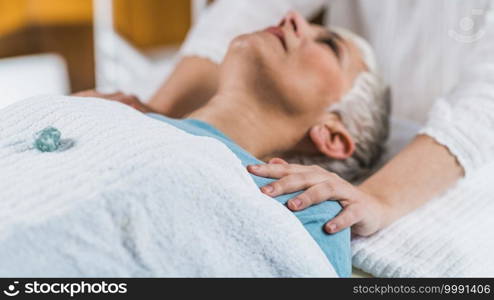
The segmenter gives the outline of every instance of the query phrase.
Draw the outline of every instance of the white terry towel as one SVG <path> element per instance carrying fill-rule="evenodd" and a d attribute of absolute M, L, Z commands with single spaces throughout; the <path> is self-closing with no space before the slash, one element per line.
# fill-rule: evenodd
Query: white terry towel
<path fill-rule="evenodd" d="M 399 220 L 387 228 L 368 238 L 357 238 L 352 241 L 353 265 L 375 276 L 382 277 L 494 277 L 494 200 L 494 164 L 488 164 L 469 177 L 461 181 L 444 195 L 437 197 L 422 207 Z"/>
<path fill-rule="evenodd" d="M 323 253 L 294 215 L 276 201 L 262 194 L 234 154 L 216 140 L 187 134 L 167 124 L 152 119 L 124 105 L 99 99 L 46 96 L 24 100 L 0 111 L 0 277 L 23 277 L 176 276 L 241 277 L 304 276 L 329 277 L 337 275 Z M 73 147 L 58 152 L 42 153 L 32 147 L 32 134 L 48 126 L 61 130 L 62 138 L 74 140 Z"/>

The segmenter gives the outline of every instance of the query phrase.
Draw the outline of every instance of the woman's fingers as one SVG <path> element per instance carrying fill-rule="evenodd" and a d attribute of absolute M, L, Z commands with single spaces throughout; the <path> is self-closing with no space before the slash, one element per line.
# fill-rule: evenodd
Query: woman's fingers
<path fill-rule="evenodd" d="M 108 95 L 107 99 L 118 102 L 129 106 L 135 109 L 144 113 L 151 112 L 153 111 L 148 107 L 148 106 L 141 102 L 137 96 L 130 94 L 117 93 L 109 95 Z"/>
<path fill-rule="evenodd" d="M 124 94 L 120 92 L 111 93 L 107 94 L 99 92 L 95 90 L 85 90 L 72 94 L 72 96 L 83 97 L 88 97 L 101 98 L 111 100 L 117 100 L 123 96 L 124 96 Z"/>
<path fill-rule="evenodd" d="M 350 204 L 343 209 L 339 214 L 325 225 L 324 228 L 326 232 L 331 234 L 336 233 L 344 229 L 352 226 L 362 220 L 363 216 L 362 206 L 357 204 Z"/>
<path fill-rule="evenodd" d="M 125 93 L 117 92 L 119 93 L 110 94 L 105 97 L 107 99 L 119 102 L 126 104 L 131 104 L 135 102 L 139 102 L 138 98 L 133 95 L 123 94 Z"/>
<path fill-rule="evenodd" d="M 251 165 L 247 167 L 248 171 L 253 174 L 261 177 L 272 178 L 276 179 L 298 172 L 304 172 L 304 166 L 292 164 L 261 164 L 259 165 Z"/>
<path fill-rule="evenodd" d="M 76 93 L 73 93 L 72 96 L 79 97 L 98 97 L 103 95 L 95 90 L 83 90 L 85 91 L 80 91 Z"/>
<path fill-rule="evenodd" d="M 153 111 L 148 106 L 141 102 L 137 96 L 130 94 L 125 94 L 121 92 L 117 92 L 108 94 L 101 93 L 94 90 L 86 90 L 88 91 L 83 91 L 72 95 L 74 96 L 83 97 L 91 97 L 100 98 L 112 101 L 116 101 L 134 108 L 135 109 L 144 113 L 151 112 Z"/>
<path fill-rule="evenodd" d="M 333 199 L 334 189 L 331 184 L 327 180 L 312 186 L 302 193 L 294 198 L 289 200 L 287 204 L 288 208 L 295 211 L 302 210 L 313 205 L 329 200 Z"/>
<path fill-rule="evenodd" d="M 313 172 L 303 172 L 301 173 L 297 173 L 286 176 L 261 188 L 262 192 L 272 197 L 276 197 L 280 195 L 287 194 L 303 190 L 308 188 L 321 182 L 325 180 L 324 174 Z"/>
<path fill-rule="evenodd" d="M 324 180 L 312 186 L 304 192 L 288 202 L 288 207 L 292 210 L 301 210 L 311 206 L 328 200 L 335 201 L 339 201 L 344 206 L 349 204 L 354 199 L 353 195 L 354 187 L 333 173 L 325 173 Z"/>
<path fill-rule="evenodd" d="M 353 233 L 364 236 L 372 234 L 382 227 L 382 218 L 389 209 L 379 199 L 360 190 L 338 176 L 319 167 L 315 166 L 307 166 L 288 164 L 283 159 L 272 159 L 269 164 L 257 165 L 248 166 L 248 170 L 252 173 L 258 176 L 280 179 L 261 188 L 263 192 L 272 197 L 306 189 L 301 194 L 289 200 L 287 204 L 288 208 L 294 211 L 298 211 L 319 203 L 326 201 L 337 201 L 342 205 L 343 209 L 337 216 L 324 225 L 324 230 L 331 234 L 339 232 L 346 228 L 352 227 Z"/>

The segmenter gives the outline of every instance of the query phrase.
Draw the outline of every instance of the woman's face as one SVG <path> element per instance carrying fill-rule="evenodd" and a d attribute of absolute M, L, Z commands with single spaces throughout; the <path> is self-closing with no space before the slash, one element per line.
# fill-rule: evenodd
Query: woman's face
<path fill-rule="evenodd" d="M 302 17 L 298 13 L 290 12 L 281 21 L 278 26 L 270 27 L 262 31 L 240 36 L 233 40 L 222 67 L 221 85 L 227 88 L 241 89 L 261 95 L 278 105 L 282 102 L 282 107 L 294 113 L 306 112 L 313 113 L 312 117 L 323 114 L 328 107 L 341 99 L 344 94 L 348 92 L 358 74 L 366 69 L 359 50 L 353 43 L 322 27 L 310 24 Z"/>

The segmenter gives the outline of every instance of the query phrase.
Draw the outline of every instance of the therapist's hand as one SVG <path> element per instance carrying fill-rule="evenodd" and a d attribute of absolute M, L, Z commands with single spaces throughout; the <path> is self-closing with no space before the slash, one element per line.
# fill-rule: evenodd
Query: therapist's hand
<path fill-rule="evenodd" d="M 127 105 L 143 113 L 147 113 L 154 112 L 149 106 L 143 103 L 134 95 L 125 94 L 121 92 L 118 92 L 109 94 L 101 93 L 97 91 L 93 90 L 82 91 L 74 94 L 71 96 L 82 97 L 88 97 L 99 98 L 119 102 L 123 104 Z"/>
<path fill-rule="evenodd" d="M 388 208 L 384 202 L 361 190 L 344 180 L 337 175 L 317 166 L 308 166 L 286 163 L 283 159 L 275 158 L 267 164 L 248 166 L 248 171 L 257 176 L 279 179 L 261 188 L 262 192 L 272 197 L 304 190 L 301 194 L 289 200 L 287 204 L 288 208 L 294 211 L 302 210 L 310 206 L 326 201 L 339 201 L 343 209 L 336 217 L 325 224 L 324 230 L 329 233 L 335 233 L 352 226 L 352 234 L 363 236 L 371 235 L 380 229 L 387 214 Z"/>

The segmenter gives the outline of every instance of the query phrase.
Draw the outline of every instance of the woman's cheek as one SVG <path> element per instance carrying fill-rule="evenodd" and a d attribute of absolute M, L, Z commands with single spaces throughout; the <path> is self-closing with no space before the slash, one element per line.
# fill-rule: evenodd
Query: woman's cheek
<path fill-rule="evenodd" d="M 315 60 L 312 61 L 308 69 L 311 69 L 310 74 L 307 74 L 307 78 L 311 78 L 312 85 L 317 93 L 326 95 L 327 94 L 331 94 L 336 97 L 340 98 L 344 84 L 344 77 L 339 65 L 335 65 L 333 61 L 326 59 L 320 59 L 319 61 Z"/>
<path fill-rule="evenodd" d="M 312 44 L 311 46 L 304 47 L 303 52 L 302 58 L 304 59 L 308 69 L 315 73 L 319 74 L 322 78 L 323 77 L 329 78 L 342 76 L 342 70 L 340 65 L 335 55 L 331 53 L 329 49 L 316 44 Z"/>

